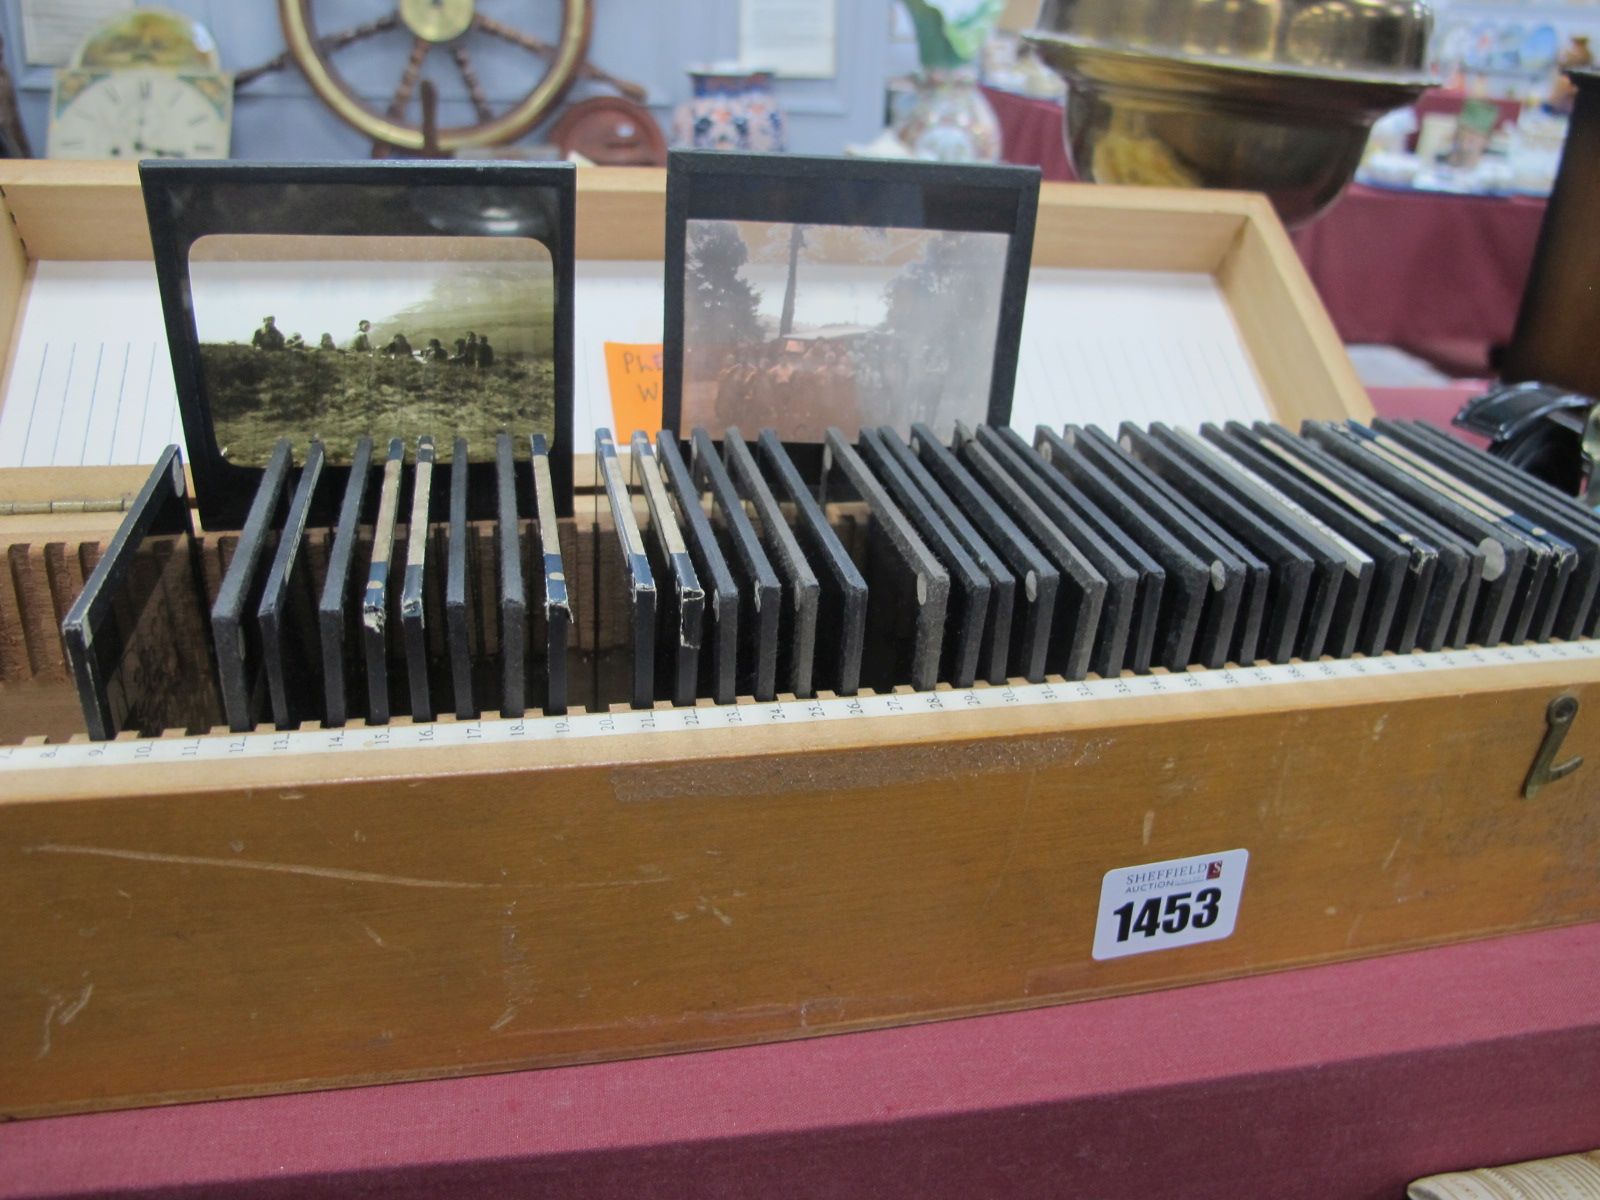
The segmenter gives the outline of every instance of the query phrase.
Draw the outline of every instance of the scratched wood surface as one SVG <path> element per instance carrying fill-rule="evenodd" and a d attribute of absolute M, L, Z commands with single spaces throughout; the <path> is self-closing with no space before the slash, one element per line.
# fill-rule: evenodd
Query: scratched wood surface
<path fill-rule="evenodd" d="M 17 1115 L 536 1066 L 798 1036 L 1036 1005 L 1344 958 L 1522 928 L 1599 918 L 1600 663 L 1512 667 L 1426 678 L 1333 680 L 1309 707 L 1295 687 L 997 713 L 947 714 L 787 731 L 725 730 L 574 744 L 381 753 L 340 760 L 337 777 L 314 758 L 106 774 L 87 767 L 11 778 L 0 820 L 0 1114 Z M 1251 855 L 1237 932 L 1226 941 L 1098 964 L 1089 957 L 1100 878 L 1110 868 L 1240 847 Z M 1584 706 L 1564 749 L 1591 762 L 1529 803 L 1518 790 L 1542 736 L 1547 700 L 1566 689 Z"/>
<path fill-rule="evenodd" d="M 0 1115 L 23 1115 L 525 1067 L 799 1036 L 1079 999 L 1600 917 L 1595 864 L 1600 847 L 1600 663 L 1559 663 L 1415 677 L 1365 679 L 1000 712 L 940 714 L 788 730 L 721 730 L 598 741 L 360 754 L 115 772 L 89 768 L 6 775 L 0 802 Z M 1366 401 L 1287 241 L 1257 197 L 1047 185 L 1034 256 L 1039 265 L 1213 271 L 1273 401 L 1286 418 L 1364 413 Z M 0 325 L 13 339 L 30 260 L 147 258 L 137 187 L 129 167 L 0 163 Z M 98 513 L 28 513 L 0 518 L 9 571 L 0 593 L 0 673 L 32 691 L 17 730 L 39 733 L 77 705 L 49 654 L 52 623 L 116 521 Z M 1100 878 L 1111 868 L 1239 846 L 1252 854 L 1237 933 L 1226 941 L 1103 963 L 1089 957 Z M 579 256 L 659 257 L 663 192 L 660 173 L 600 171 L 579 176 Z M 0 471 L 0 501 L 29 505 L 131 494 L 145 472 Z M 1529 803 L 1518 796 L 1552 696 L 1567 690 L 1585 706 L 1565 746 L 1591 763 Z"/>

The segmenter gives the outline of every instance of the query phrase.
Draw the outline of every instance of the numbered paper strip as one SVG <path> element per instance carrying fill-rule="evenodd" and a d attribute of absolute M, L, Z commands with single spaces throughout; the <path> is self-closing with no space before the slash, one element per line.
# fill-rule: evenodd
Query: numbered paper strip
<path fill-rule="evenodd" d="M 1104 876 L 1093 950 L 1093 959 L 1104 960 L 1227 938 L 1234 932 L 1249 858 L 1247 849 L 1235 850 L 1114 869 Z"/>
<path fill-rule="evenodd" d="M 95 766 L 122 768 L 142 763 L 158 765 L 317 754 L 359 753 L 382 748 L 417 749 L 510 744 L 648 734 L 672 734 L 736 728 L 790 728 L 816 722 L 844 722 L 1045 705 L 1112 704 L 1164 695 L 1238 691 L 1286 684 L 1311 690 L 1328 682 L 1539 663 L 1572 662 L 1600 659 L 1600 638 L 1581 641 L 1352 659 L 1145 675 L 1064 683 L 1017 684 L 920 693 L 893 693 L 777 702 L 455 722 L 420 723 L 211 736 L 0 746 L 0 771 Z"/>

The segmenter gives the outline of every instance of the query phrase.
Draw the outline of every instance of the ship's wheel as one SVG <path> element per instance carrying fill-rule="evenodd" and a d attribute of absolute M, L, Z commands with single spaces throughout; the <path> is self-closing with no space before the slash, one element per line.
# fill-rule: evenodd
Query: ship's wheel
<path fill-rule="evenodd" d="M 612 77 L 584 61 L 593 18 L 593 0 L 547 0 L 521 4 L 528 17 L 515 23 L 482 12 L 480 0 L 398 0 L 390 12 L 332 32 L 320 32 L 359 7 L 346 0 L 278 0 L 287 49 L 279 58 L 239 77 L 239 83 L 292 61 L 301 68 L 314 91 L 339 117 L 377 143 L 412 152 L 450 153 L 461 148 L 508 144 L 528 132 L 557 105 L 568 88 L 579 77 L 598 78 L 641 100 L 643 90 Z M 453 60 L 477 118 L 474 123 L 426 130 L 432 114 L 421 112 L 419 90 L 430 55 L 437 51 Z M 392 55 L 398 78 L 385 111 L 376 111 L 342 75 L 333 61 L 340 50 L 371 38 Z M 499 112 L 485 93 L 473 55 L 477 50 L 503 55 L 508 46 L 530 59 L 524 78 L 533 81 L 530 90 Z M 541 17 L 552 33 L 548 39 L 528 30 Z M 362 62 L 363 71 L 371 72 L 376 44 Z M 399 47 L 410 45 L 402 63 Z M 551 8 L 560 8 L 552 22 Z"/>

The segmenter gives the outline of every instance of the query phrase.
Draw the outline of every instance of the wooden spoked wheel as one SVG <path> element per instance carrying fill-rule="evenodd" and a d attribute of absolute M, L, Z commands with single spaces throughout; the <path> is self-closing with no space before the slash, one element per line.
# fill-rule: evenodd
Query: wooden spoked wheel
<path fill-rule="evenodd" d="M 420 115 L 415 124 L 406 119 L 429 55 L 436 50 L 449 54 L 464 82 L 478 120 L 472 124 L 438 129 L 436 148 L 441 151 L 506 144 L 525 134 L 553 109 L 576 77 L 582 72 L 593 19 L 593 0 L 561 0 L 559 35 L 551 42 L 477 11 L 475 0 L 398 0 L 393 12 L 346 29 L 321 34 L 312 9 L 338 9 L 337 3 L 313 4 L 313 0 L 278 0 L 288 53 L 305 74 L 314 91 L 338 116 L 371 139 L 407 151 L 424 151 L 427 147 Z M 383 113 L 371 108 L 341 76 L 333 62 L 334 53 L 354 43 L 397 30 L 411 34 L 411 46 L 388 107 Z M 472 39 L 496 39 L 527 51 L 534 65 L 534 86 L 508 109 L 497 114 L 485 95 L 470 53 Z"/>

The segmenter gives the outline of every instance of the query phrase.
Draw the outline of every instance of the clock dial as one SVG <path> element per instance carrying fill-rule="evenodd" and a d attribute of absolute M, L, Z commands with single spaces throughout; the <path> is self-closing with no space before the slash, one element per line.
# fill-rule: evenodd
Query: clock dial
<path fill-rule="evenodd" d="M 49 137 L 49 155 L 58 158 L 222 158 L 228 156 L 231 113 L 231 80 L 227 75 L 195 74 L 149 69 L 94 71 L 63 69 L 57 75 Z"/>

